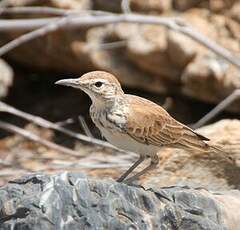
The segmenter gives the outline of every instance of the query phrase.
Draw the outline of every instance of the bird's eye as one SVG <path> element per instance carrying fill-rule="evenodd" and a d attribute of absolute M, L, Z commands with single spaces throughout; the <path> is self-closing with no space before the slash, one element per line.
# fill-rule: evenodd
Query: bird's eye
<path fill-rule="evenodd" d="M 103 84 L 103 83 L 99 81 L 94 84 L 96 86 L 94 87 L 100 88 Z"/>

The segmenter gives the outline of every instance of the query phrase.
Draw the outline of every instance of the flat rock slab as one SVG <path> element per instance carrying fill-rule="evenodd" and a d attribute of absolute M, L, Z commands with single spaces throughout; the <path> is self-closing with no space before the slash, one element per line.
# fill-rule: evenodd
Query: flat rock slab
<path fill-rule="evenodd" d="M 65 172 L 53 175 L 33 174 L 11 182 L 0 188 L 0 229 L 42 230 L 51 229 L 120 229 L 185 229 L 203 230 L 237 229 L 240 216 L 240 191 L 232 191 L 217 193 L 210 192 L 204 189 L 192 189 L 188 187 L 175 187 L 148 189 L 118 183 L 112 180 L 95 180 L 87 177 L 80 173 L 72 173 Z"/>

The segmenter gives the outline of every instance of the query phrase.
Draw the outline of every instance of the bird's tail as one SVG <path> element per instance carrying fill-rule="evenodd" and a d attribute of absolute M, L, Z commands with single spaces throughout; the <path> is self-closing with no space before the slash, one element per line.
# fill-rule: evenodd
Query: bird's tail
<path fill-rule="evenodd" d="M 186 127 L 184 131 L 184 134 L 181 140 L 181 145 L 190 150 L 196 149 L 196 151 L 203 152 L 207 153 L 212 152 L 221 154 L 227 158 L 232 159 L 229 155 L 229 152 L 224 149 L 223 146 L 216 144 L 210 143 L 208 138 L 194 131 L 187 127 Z"/>
<path fill-rule="evenodd" d="M 230 152 L 224 149 L 223 146 L 215 144 L 208 144 L 210 149 L 211 152 L 212 150 L 212 152 L 221 154 L 222 157 L 228 161 L 232 163 L 236 163 L 235 162 L 234 158 L 230 155 Z"/>
<path fill-rule="evenodd" d="M 199 134 L 187 127 L 184 127 L 184 133 L 179 141 L 179 145 L 180 143 L 185 149 L 194 150 L 201 152 L 205 152 L 210 151 L 210 146 L 207 142 L 209 141 L 209 139 Z"/>
<path fill-rule="evenodd" d="M 208 142 L 209 150 L 217 153 L 222 153 L 226 154 L 227 153 L 223 148 L 222 146 L 214 144 L 209 144 Z"/>

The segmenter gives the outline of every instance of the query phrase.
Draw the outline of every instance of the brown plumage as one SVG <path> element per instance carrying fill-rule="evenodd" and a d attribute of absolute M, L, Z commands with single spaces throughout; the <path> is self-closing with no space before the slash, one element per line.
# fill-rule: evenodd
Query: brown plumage
<path fill-rule="evenodd" d="M 157 165 L 159 160 L 157 153 L 162 147 L 169 147 L 185 149 L 189 151 L 196 151 L 206 152 L 208 151 L 221 152 L 221 149 L 208 144 L 209 139 L 194 131 L 185 125 L 177 121 L 172 117 L 160 106 L 146 99 L 137 96 L 125 94 L 124 93 L 119 82 L 112 74 L 101 71 L 94 71 L 88 73 L 77 79 L 67 79 L 58 81 L 57 84 L 75 87 L 81 89 L 89 95 L 92 101 L 92 105 L 90 110 L 90 114 L 93 121 L 100 130 L 102 134 L 109 142 L 118 147 L 127 150 L 136 152 L 140 155 L 139 160 L 120 177 L 117 181 L 123 181 L 148 155 L 151 159 L 151 164 L 143 170 L 125 181 L 130 182 L 136 179 L 143 174 Z"/>
<path fill-rule="evenodd" d="M 197 133 L 188 127 L 172 118 L 162 107 L 150 101 L 143 98 L 131 95 L 126 95 L 129 105 L 129 111 L 127 127 L 127 133 L 133 138 L 140 142 L 147 144 L 151 144 L 157 146 L 176 147 L 189 149 L 194 148 L 200 151 L 209 151 L 209 145 L 204 141 L 209 141 L 209 139 Z"/>

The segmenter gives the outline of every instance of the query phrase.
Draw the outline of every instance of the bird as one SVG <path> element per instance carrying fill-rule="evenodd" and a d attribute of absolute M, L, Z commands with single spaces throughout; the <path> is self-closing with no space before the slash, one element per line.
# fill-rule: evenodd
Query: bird
<path fill-rule="evenodd" d="M 202 135 L 175 119 L 163 108 L 159 105 L 147 99 L 135 95 L 125 94 L 120 83 L 113 74 L 103 71 L 91 71 L 78 78 L 58 80 L 55 84 L 73 87 L 82 90 L 90 97 L 92 104 L 90 107 L 90 116 L 92 120 L 101 133 L 105 138 L 111 144 L 123 150 L 137 153 L 139 156 L 138 160 L 125 172 L 117 179 L 118 182 L 131 183 L 150 170 L 155 169 L 159 162 L 159 158 L 158 154 L 163 147 L 183 149 L 190 151 L 210 152 L 208 151 L 221 152 L 222 150 L 215 146 L 209 143 L 210 139 Z M 141 171 L 130 177 L 129 176 L 134 170 L 139 165 L 147 158 L 150 158 L 150 164 Z"/>

